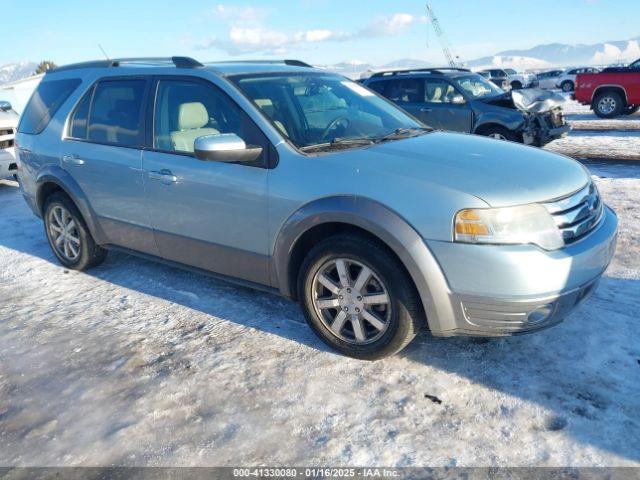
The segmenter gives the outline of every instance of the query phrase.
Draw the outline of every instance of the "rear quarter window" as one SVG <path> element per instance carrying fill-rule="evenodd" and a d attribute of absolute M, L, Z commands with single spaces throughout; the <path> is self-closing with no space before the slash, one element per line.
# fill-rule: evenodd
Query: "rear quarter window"
<path fill-rule="evenodd" d="M 80 84 L 81 79 L 62 79 L 60 80 L 42 81 L 37 88 L 30 99 L 24 111 L 18 126 L 18 132 L 28 134 L 39 134 L 44 130 L 60 107 Z"/>

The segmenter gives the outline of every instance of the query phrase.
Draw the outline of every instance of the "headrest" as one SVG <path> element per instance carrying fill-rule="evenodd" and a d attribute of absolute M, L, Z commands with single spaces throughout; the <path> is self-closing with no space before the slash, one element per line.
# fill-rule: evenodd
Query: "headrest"
<path fill-rule="evenodd" d="M 184 103 L 179 106 L 179 112 L 178 125 L 180 130 L 184 130 L 195 129 L 203 127 L 209 123 L 209 115 L 204 105 L 199 102 L 193 102 L 191 103 Z"/>

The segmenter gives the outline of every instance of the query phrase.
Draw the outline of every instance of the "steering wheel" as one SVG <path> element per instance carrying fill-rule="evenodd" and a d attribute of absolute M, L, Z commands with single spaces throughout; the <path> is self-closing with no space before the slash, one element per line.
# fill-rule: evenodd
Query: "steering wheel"
<path fill-rule="evenodd" d="M 345 122 L 344 126 L 345 130 L 350 125 L 351 121 L 348 117 L 344 116 L 340 116 L 332 120 L 322 133 L 321 141 L 326 141 L 326 138 L 330 135 L 328 134 L 342 123 Z"/>

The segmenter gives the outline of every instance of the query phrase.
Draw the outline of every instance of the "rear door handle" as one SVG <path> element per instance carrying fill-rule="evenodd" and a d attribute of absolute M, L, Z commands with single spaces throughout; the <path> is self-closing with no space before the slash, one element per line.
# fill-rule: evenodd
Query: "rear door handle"
<path fill-rule="evenodd" d="M 75 154 L 72 154 L 68 155 L 63 155 L 62 158 L 63 163 L 80 166 L 84 165 L 85 161 L 81 159 L 76 155 Z"/>
<path fill-rule="evenodd" d="M 177 176 L 173 175 L 171 171 L 164 169 L 159 171 L 149 171 L 148 174 L 149 179 L 158 180 L 165 184 L 169 185 L 177 182 Z"/>
<path fill-rule="evenodd" d="M 427 113 L 432 111 L 432 108 L 424 107 L 422 107 L 418 110 L 423 113 Z"/>

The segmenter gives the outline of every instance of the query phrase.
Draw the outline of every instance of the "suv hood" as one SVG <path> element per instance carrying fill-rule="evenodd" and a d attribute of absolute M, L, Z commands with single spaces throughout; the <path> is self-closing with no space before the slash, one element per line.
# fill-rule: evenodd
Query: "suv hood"
<path fill-rule="evenodd" d="M 524 112 L 531 113 L 544 113 L 562 106 L 566 101 L 565 97 L 554 92 L 538 89 L 527 89 L 525 90 L 513 90 L 500 96 L 482 100 L 486 103 L 507 108 L 517 109 Z"/>
<path fill-rule="evenodd" d="M 345 160 L 364 171 L 373 172 L 385 181 L 394 176 L 408 177 L 478 197 L 493 207 L 512 206 L 522 204 L 547 201 L 568 195 L 584 187 L 591 178 L 585 168 L 574 160 L 536 148 L 467 134 L 433 132 L 421 136 L 331 155 L 343 169 Z"/>

